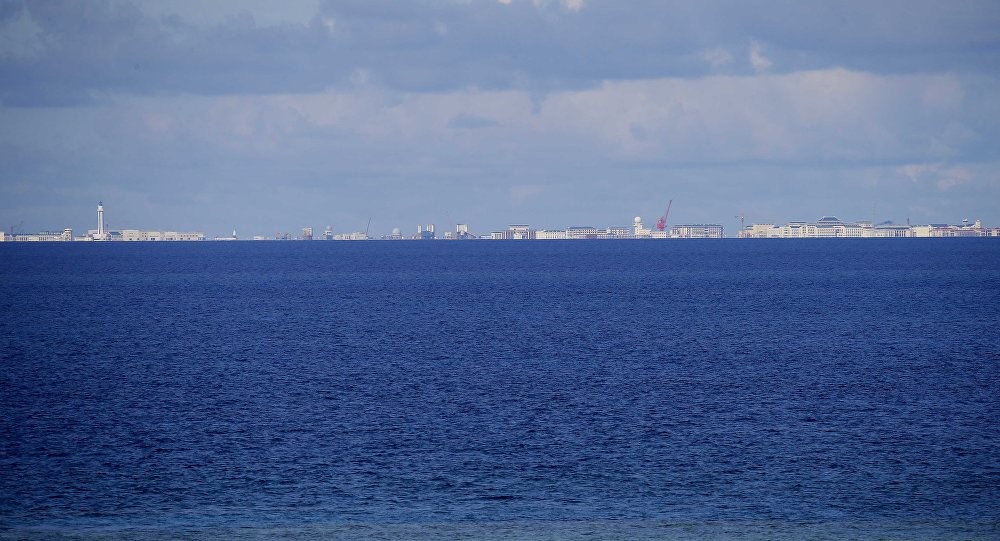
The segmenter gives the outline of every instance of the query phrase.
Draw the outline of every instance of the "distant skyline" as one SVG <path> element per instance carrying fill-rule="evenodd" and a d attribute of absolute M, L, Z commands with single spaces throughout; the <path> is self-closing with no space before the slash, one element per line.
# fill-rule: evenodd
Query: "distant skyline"
<path fill-rule="evenodd" d="M 173 229 L 253 235 L 331 226 L 337 231 L 363 231 L 370 218 L 373 236 L 435 222 L 442 232 L 464 222 L 477 234 L 523 222 L 539 228 L 626 225 L 637 215 L 652 224 L 672 198 L 671 223 L 718 223 L 735 232 L 740 214 L 750 223 L 782 223 L 834 215 L 847 221 L 958 223 L 964 218 L 1000 226 L 1000 5 L 994 1 L 702 2 L 551 0 L 138 1 L 0 1 L 0 229 L 95 229 L 96 204 L 103 199 L 110 228 Z"/>

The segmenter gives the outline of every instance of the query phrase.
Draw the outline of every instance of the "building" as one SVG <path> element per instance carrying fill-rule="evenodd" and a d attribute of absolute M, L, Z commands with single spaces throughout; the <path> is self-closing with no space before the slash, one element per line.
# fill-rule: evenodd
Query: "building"
<path fill-rule="evenodd" d="M 961 226 L 945 224 L 931 224 L 913 227 L 915 237 L 944 238 L 991 236 L 996 236 L 995 231 L 988 228 L 984 228 L 981 220 L 977 220 L 970 225 L 966 219 Z"/>
<path fill-rule="evenodd" d="M 78 238 L 77 240 L 142 242 L 151 241 L 200 241 L 205 240 L 205 235 L 200 232 L 159 231 L 151 230 L 126 229 L 118 231 L 112 231 L 107 228 L 104 218 L 103 202 L 98 203 L 98 228 L 94 230 L 88 230 L 86 237 Z M 68 241 L 73 238 L 71 229 L 65 229 L 63 235 Z"/>
<path fill-rule="evenodd" d="M 532 240 L 536 238 L 536 231 L 527 225 L 519 224 L 515 225 L 510 225 L 508 229 L 511 233 L 511 238 L 514 240 Z"/>
<path fill-rule="evenodd" d="M 132 229 L 120 230 L 122 231 L 109 232 L 109 240 L 117 240 L 129 242 L 170 241 L 198 241 L 205 240 L 204 234 L 199 232 L 154 231 L 147 231 Z"/>
<path fill-rule="evenodd" d="M 652 232 L 650 229 L 644 227 L 640 216 L 636 216 L 633 220 L 633 236 L 636 238 L 649 238 Z"/>
<path fill-rule="evenodd" d="M 860 221 L 853 223 L 844 222 L 835 217 L 826 216 L 813 223 L 798 221 L 779 226 L 769 223 L 751 225 L 739 233 L 740 238 L 915 238 L 971 237 L 990 236 L 993 230 L 983 227 L 980 219 L 971 224 L 965 219 L 962 225 L 932 224 L 914 226 L 893 224 L 889 222 L 874 224 L 870 221 Z"/>
<path fill-rule="evenodd" d="M 537 230 L 535 233 L 536 237 L 535 238 L 539 240 L 567 240 L 567 235 L 566 230 L 546 230 Z"/>
<path fill-rule="evenodd" d="M 50 232 L 46 231 L 35 233 L 17 233 L 6 237 L 6 240 L 17 242 L 34 242 L 73 241 L 72 229 L 66 229 L 62 232 Z"/>
<path fill-rule="evenodd" d="M 351 233 L 336 234 L 331 238 L 334 240 L 356 241 L 359 240 L 369 240 L 368 234 L 364 232 L 353 232 Z"/>
<path fill-rule="evenodd" d="M 646 239 L 687 238 L 724 238 L 724 226 L 717 224 L 681 224 L 672 226 L 668 229 L 650 229 L 645 227 L 640 216 L 636 216 L 633 220 L 633 228 L 631 237 L 635 238 Z"/>
<path fill-rule="evenodd" d="M 522 224 L 512 224 L 505 230 L 491 232 L 488 239 L 495 240 L 535 240 L 537 237 L 537 231 L 528 225 Z"/>
<path fill-rule="evenodd" d="M 825 216 L 814 222 L 794 221 L 782 226 L 776 226 L 770 223 L 762 224 L 754 224 L 739 233 L 739 238 L 867 238 L 875 236 L 873 227 L 870 222 L 846 223 L 836 217 L 830 216 Z"/>
<path fill-rule="evenodd" d="M 413 238 L 413 239 L 418 240 L 435 240 L 436 236 L 435 231 L 435 224 L 427 224 L 426 227 L 419 225 L 417 227 L 417 231 Z"/>
<path fill-rule="evenodd" d="M 574 226 L 566 228 L 566 239 L 597 239 L 599 234 L 604 232 L 592 226 Z"/>
<path fill-rule="evenodd" d="M 690 225 L 676 225 L 671 227 L 670 238 L 704 238 L 719 239 L 724 238 L 724 229 L 722 225 L 716 224 L 694 224 Z"/>
<path fill-rule="evenodd" d="M 476 239 L 477 237 L 469 232 L 468 224 L 457 224 L 456 229 L 455 238 L 461 240 L 472 239 Z"/>

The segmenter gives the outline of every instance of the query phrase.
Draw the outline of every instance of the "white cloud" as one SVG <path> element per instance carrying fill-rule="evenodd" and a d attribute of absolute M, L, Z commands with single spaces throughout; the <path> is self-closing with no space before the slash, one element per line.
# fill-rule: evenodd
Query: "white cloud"
<path fill-rule="evenodd" d="M 756 41 L 752 41 L 750 46 L 749 57 L 750 64 L 756 72 L 761 72 L 766 71 L 772 67 L 773 62 L 763 54 L 761 44 Z"/>
<path fill-rule="evenodd" d="M 936 171 L 940 166 L 940 164 L 908 164 L 899 168 L 899 172 L 906 177 L 912 182 L 917 182 L 925 175 L 930 172 Z"/>
<path fill-rule="evenodd" d="M 973 178 L 972 173 L 968 170 L 961 167 L 952 167 L 941 172 L 941 176 L 937 181 L 937 187 L 943 191 L 946 191 L 961 185 L 969 183 Z"/>
<path fill-rule="evenodd" d="M 325 16 L 320 17 L 320 21 L 323 26 L 326 30 L 328 34 L 333 35 L 335 31 L 336 27 L 336 21 L 333 17 Z"/>
<path fill-rule="evenodd" d="M 559 4 L 565 9 L 572 12 L 578 12 L 582 10 L 585 4 L 585 0 L 559 0 Z M 542 8 L 548 5 L 552 5 L 554 0 L 530 0 L 533 5 L 537 8 Z M 497 0 L 497 2 L 504 5 L 508 5 L 512 4 L 512 0 Z"/>
<path fill-rule="evenodd" d="M 702 52 L 701 56 L 712 68 L 717 69 L 730 65 L 733 60 L 732 54 L 727 50 L 723 48 L 714 48 Z"/>
<path fill-rule="evenodd" d="M 953 161 L 968 148 L 983 144 L 982 136 L 964 126 L 965 102 L 941 102 L 933 109 L 923 104 L 927 89 L 962 85 L 951 75 L 882 76 L 840 69 L 759 76 L 714 76 L 697 79 L 669 78 L 628 82 L 610 81 L 592 89 L 551 92 L 539 101 L 529 91 L 472 89 L 434 93 L 394 93 L 365 84 L 320 93 L 210 100 L 228 115 L 214 119 L 231 127 L 218 133 L 224 138 L 259 137 L 263 128 L 268 143 L 282 147 L 280 137 L 290 137 L 287 145 L 335 130 L 376 148 L 411 149 L 415 155 L 434 156 L 438 162 L 464 158 L 462 153 L 515 162 L 539 159 L 558 164 L 559 155 L 544 156 L 542 149 L 556 149 L 593 160 L 603 159 L 671 163 L 729 163 L 745 161 L 770 163 L 914 161 L 920 163 L 927 159 Z M 152 116 L 154 132 L 178 130 L 178 121 L 166 125 L 159 116 Z M 941 187 L 954 187 L 964 180 L 958 174 L 943 179 Z M 943 147 L 939 142 L 951 131 L 965 134 Z M 925 172 L 909 166 L 900 172 L 916 179 Z M 316 134 L 296 131 L 311 125 Z M 276 114 L 289 118 L 267 119 Z"/>
<path fill-rule="evenodd" d="M 509 191 L 509 195 L 512 200 L 517 203 L 522 203 L 539 195 L 542 191 L 541 186 L 530 184 L 518 184 L 510 187 Z"/>
<path fill-rule="evenodd" d="M 762 76 L 717 76 L 698 79 L 665 79 L 625 82 L 607 82 L 597 89 L 551 94 L 542 105 L 538 121 L 547 129 L 572 137 L 588 137 L 601 141 L 604 147 L 625 158 L 707 162 L 751 160 L 780 161 L 839 160 L 853 161 L 907 159 L 919 156 L 947 157 L 963 147 L 951 147 L 945 156 L 935 143 L 937 135 L 950 128 L 961 114 L 961 109 L 944 105 L 932 110 L 922 106 L 924 89 L 947 84 L 948 75 L 881 76 L 839 69 Z M 922 114 L 915 118 L 911 111 L 922 109 Z"/>
<path fill-rule="evenodd" d="M 899 173 L 908 178 L 911 182 L 921 184 L 932 184 L 942 191 L 948 191 L 971 182 L 976 178 L 970 169 L 959 166 L 950 166 L 943 163 L 918 163 L 903 166 L 898 169 Z"/>

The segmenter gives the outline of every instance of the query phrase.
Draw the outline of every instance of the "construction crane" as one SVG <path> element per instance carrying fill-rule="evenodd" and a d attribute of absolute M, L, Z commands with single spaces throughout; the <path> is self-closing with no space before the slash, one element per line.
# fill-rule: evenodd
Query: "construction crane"
<path fill-rule="evenodd" d="M 670 210 L 672 205 L 672 199 L 669 201 L 664 215 L 659 218 L 656 223 L 656 228 L 661 231 L 665 230 L 667 223 L 669 215 Z"/>

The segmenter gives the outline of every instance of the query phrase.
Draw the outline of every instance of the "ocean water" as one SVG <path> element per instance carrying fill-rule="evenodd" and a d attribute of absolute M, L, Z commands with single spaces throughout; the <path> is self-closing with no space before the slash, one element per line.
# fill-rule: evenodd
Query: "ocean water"
<path fill-rule="evenodd" d="M 1000 241 L 993 239 L 769 241 L 283 242 L 104 244 L 0 243 L 0 538 L 163 538 L 774 539 L 779 538 L 1000 539 Z"/>

